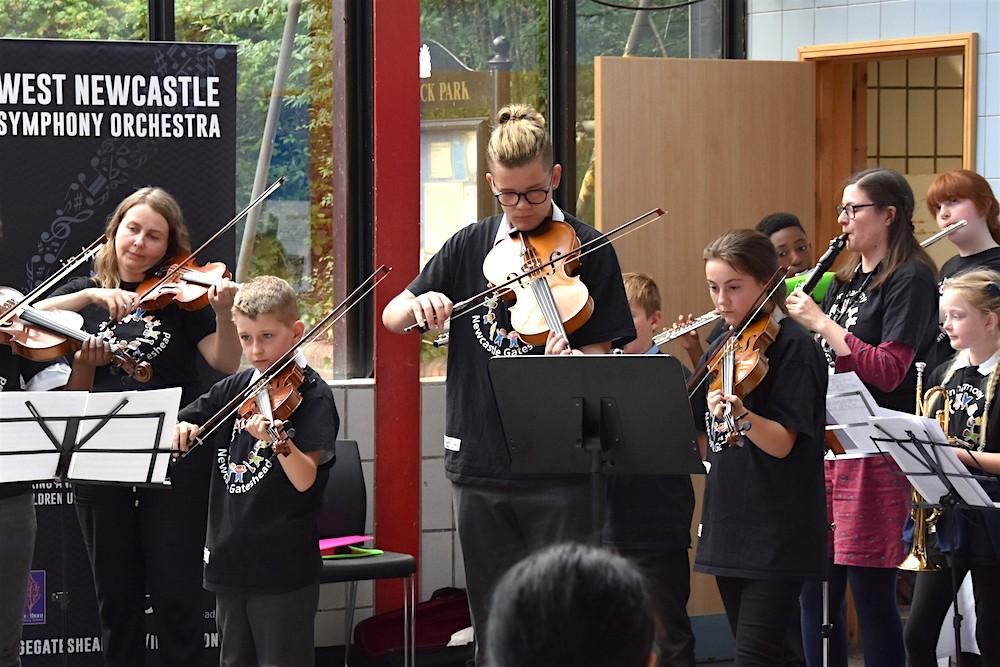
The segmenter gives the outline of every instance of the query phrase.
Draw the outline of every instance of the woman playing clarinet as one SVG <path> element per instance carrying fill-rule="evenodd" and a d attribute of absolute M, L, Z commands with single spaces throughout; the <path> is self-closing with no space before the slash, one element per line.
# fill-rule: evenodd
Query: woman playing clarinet
<path fill-rule="evenodd" d="M 915 239 L 913 222 L 914 196 L 903 175 L 887 168 L 873 168 L 855 174 L 847 180 L 837 214 L 844 232 L 848 234 L 848 255 L 821 307 L 799 290 L 788 297 L 788 314 L 818 335 L 832 372 L 856 372 L 881 407 L 912 412 L 916 380 L 914 361 L 924 359 L 938 331 L 934 263 Z M 901 529 L 909 510 L 909 485 L 891 458 L 880 454 L 826 461 L 827 502 L 834 528 L 829 576 L 830 614 L 834 628 L 831 644 L 831 665 L 847 665 L 843 599 L 846 585 L 850 583 L 864 635 L 865 664 L 869 667 L 897 667 L 904 662 L 902 628 L 896 602 L 896 567 L 904 556 Z M 809 667 L 822 665 L 821 633 L 822 595 L 817 584 L 803 591 L 803 643 Z"/>

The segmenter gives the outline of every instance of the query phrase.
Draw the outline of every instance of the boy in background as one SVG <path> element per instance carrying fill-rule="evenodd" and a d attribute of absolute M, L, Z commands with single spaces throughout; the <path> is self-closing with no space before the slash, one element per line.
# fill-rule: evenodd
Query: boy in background
<path fill-rule="evenodd" d="M 695 663 L 693 632 L 686 608 L 690 592 L 690 571 L 688 551 L 691 545 L 690 530 L 694 508 L 694 494 L 690 475 L 609 475 L 607 489 L 607 507 L 602 542 L 635 563 L 645 577 L 652 606 L 658 619 L 656 641 L 660 667 L 692 667 Z M 659 327 L 662 318 L 660 293 L 656 284 L 647 274 L 623 273 L 623 281 L 637 335 L 621 349 L 626 354 L 660 354 L 659 349 L 653 345 L 652 337 Z"/>

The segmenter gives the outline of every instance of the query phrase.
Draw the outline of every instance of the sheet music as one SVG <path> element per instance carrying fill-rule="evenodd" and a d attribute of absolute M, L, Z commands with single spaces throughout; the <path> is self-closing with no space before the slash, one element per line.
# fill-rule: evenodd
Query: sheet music
<path fill-rule="evenodd" d="M 88 396 L 87 392 L 0 392 L 0 483 L 18 481 L 52 479 L 55 475 L 60 452 L 57 444 L 53 444 L 40 425 L 33 417 L 27 406 L 28 402 L 35 408 L 58 443 L 63 442 L 69 417 L 76 417 L 84 412 Z M 18 454 L 1 454 L 5 452 L 18 452 Z M 42 452 L 28 454 L 19 452 Z M 8 421 L 15 419 L 26 421 Z"/>
<path fill-rule="evenodd" d="M 948 486 L 935 474 L 926 474 L 940 469 L 965 503 L 971 506 L 991 507 L 995 504 L 977 480 L 969 476 L 970 472 L 958 458 L 956 448 L 948 444 L 947 438 L 936 419 L 887 410 L 885 415 L 871 418 L 871 423 L 887 438 L 877 444 L 894 457 L 900 468 L 908 477 L 914 488 L 927 500 L 933 503 L 949 492 Z M 925 443 L 921 444 L 909 442 L 911 435 Z"/>
<path fill-rule="evenodd" d="M 124 397 L 128 402 L 112 419 L 101 425 L 101 419 L 90 419 L 82 421 L 77 442 L 86 441 L 72 458 L 67 476 L 73 480 L 143 483 L 147 481 L 151 456 L 155 457 L 152 482 L 164 482 L 170 460 L 170 447 L 182 390 L 178 388 L 156 390 L 91 394 L 86 407 L 86 416 L 102 417 L 112 412 Z M 140 452 L 128 452 L 135 449 L 149 450 L 154 448 L 164 453 Z M 160 426 L 159 413 L 165 413 L 158 439 L 157 430 Z M 119 450 L 114 452 L 91 450 Z M 154 416 L 137 416 L 146 414 Z"/>
<path fill-rule="evenodd" d="M 833 374 L 829 378 L 826 406 L 828 429 L 835 433 L 845 452 L 836 458 L 857 458 L 880 454 L 879 450 L 873 443 L 871 437 L 872 433 L 869 419 L 885 414 L 886 410 L 878 405 L 867 388 L 854 372 Z"/>
<path fill-rule="evenodd" d="M 58 468 L 63 446 L 80 445 L 72 456 L 66 476 L 68 480 L 141 484 L 165 482 L 171 457 L 170 445 L 181 396 L 181 388 L 159 390 L 98 393 L 76 392 L 0 392 L 0 482 L 49 480 L 62 473 Z M 80 424 L 72 443 L 65 442 L 70 421 Z M 110 418 L 104 419 L 124 400 L 128 402 Z M 28 403 L 33 406 L 45 428 L 32 415 Z M 51 439 L 44 430 L 50 430 Z"/>

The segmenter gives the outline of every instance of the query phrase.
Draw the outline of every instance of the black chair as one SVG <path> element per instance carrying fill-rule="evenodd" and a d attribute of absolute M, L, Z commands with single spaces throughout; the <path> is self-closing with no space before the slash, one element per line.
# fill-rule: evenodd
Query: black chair
<path fill-rule="evenodd" d="M 404 663 L 406 667 L 413 665 L 415 649 L 415 587 L 416 561 L 413 555 L 388 551 L 380 555 L 339 559 L 324 559 L 320 577 L 320 583 L 349 583 L 349 599 L 345 621 L 345 667 L 348 663 L 351 642 L 358 581 L 394 578 L 403 578 L 403 641 Z M 367 508 L 366 487 L 357 442 L 338 440 L 336 444 L 336 461 L 329 469 L 329 477 L 324 492 L 323 505 L 317 521 L 320 538 L 325 538 L 364 534 Z"/>

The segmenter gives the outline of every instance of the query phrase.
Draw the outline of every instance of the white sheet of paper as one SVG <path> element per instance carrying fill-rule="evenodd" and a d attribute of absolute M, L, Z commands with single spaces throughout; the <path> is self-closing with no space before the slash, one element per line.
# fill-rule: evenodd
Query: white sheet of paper
<path fill-rule="evenodd" d="M 146 483 L 152 457 L 149 452 L 129 453 L 133 450 L 159 449 L 163 451 L 154 455 L 152 483 L 163 483 L 170 460 L 170 447 L 181 396 L 181 388 L 172 388 L 137 392 L 105 393 L 89 394 L 85 415 L 99 417 L 109 413 L 125 397 L 129 402 L 72 456 L 67 476 L 71 480 L 103 481 L 129 483 Z M 82 441 L 100 423 L 100 419 L 87 419 L 80 424 L 78 442 Z M 137 416 L 145 414 L 165 412 L 161 430 L 157 433 L 160 424 L 158 416 Z M 92 451 L 88 450 L 119 450 L 115 451 Z"/>
<path fill-rule="evenodd" d="M 826 406 L 828 429 L 834 432 L 846 452 L 838 458 L 865 456 L 881 453 L 871 440 L 871 428 L 868 422 L 869 418 L 884 414 L 885 410 L 878 405 L 867 388 L 854 372 L 832 374 L 829 378 Z"/>
<path fill-rule="evenodd" d="M 921 496 L 933 502 L 948 493 L 948 487 L 935 475 L 927 475 L 928 467 L 918 447 L 912 443 L 898 442 L 894 440 L 908 440 L 912 433 L 917 439 L 936 443 L 923 447 L 929 451 L 934 461 L 946 475 L 960 497 L 967 505 L 993 507 L 993 502 L 977 480 L 967 476 L 969 472 L 957 457 L 956 448 L 947 444 L 947 438 L 936 420 L 894 411 L 886 411 L 892 413 L 870 419 L 872 423 L 889 437 L 878 444 L 893 457 L 901 470 L 908 475 L 911 483 Z"/>
<path fill-rule="evenodd" d="M 0 456 L 0 482 L 49 480 L 55 476 L 60 452 L 35 420 L 26 404 L 30 403 L 36 410 L 57 441 L 61 444 L 66 432 L 67 419 L 82 414 L 86 406 L 88 394 L 84 392 L 0 392 L 0 420 L 23 419 L 27 421 L 0 421 L 0 452 L 41 452 L 32 454 Z"/>

